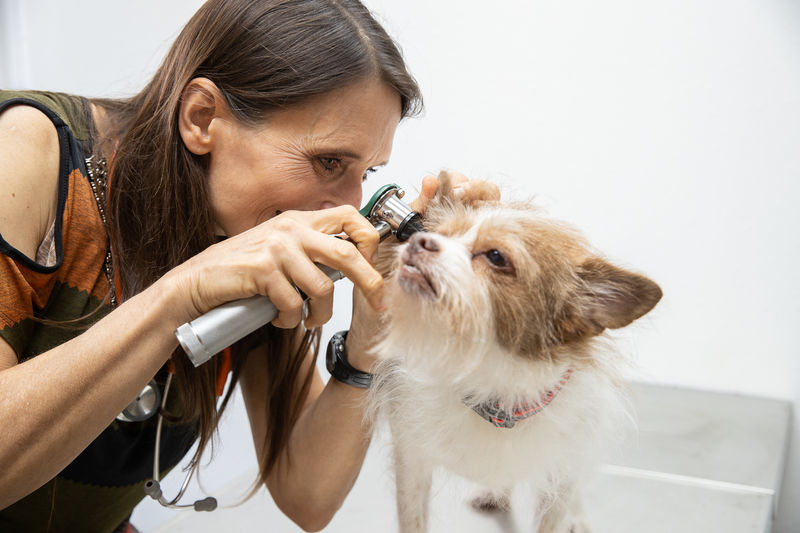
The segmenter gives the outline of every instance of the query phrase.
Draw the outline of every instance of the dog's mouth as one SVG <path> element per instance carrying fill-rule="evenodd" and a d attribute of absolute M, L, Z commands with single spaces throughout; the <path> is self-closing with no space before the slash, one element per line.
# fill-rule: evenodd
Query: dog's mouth
<path fill-rule="evenodd" d="M 431 297 L 437 297 L 437 292 L 435 286 L 430 277 L 429 273 L 424 270 L 426 269 L 412 260 L 407 260 L 400 265 L 397 274 L 397 279 L 399 284 L 404 290 L 420 294 Z"/>

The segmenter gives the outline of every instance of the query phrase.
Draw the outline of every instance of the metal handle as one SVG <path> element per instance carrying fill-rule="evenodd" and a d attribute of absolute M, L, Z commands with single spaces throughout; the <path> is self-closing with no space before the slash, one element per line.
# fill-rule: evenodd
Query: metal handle
<path fill-rule="evenodd" d="M 224 349 L 264 325 L 272 321 L 278 314 L 278 310 L 268 297 L 261 295 L 226 303 L 177 328 L 175 334 L 180 344 L 196 368 Z M 334 283 L 343 277 L 341 272 L 323 265 L 317 265 Z"/>

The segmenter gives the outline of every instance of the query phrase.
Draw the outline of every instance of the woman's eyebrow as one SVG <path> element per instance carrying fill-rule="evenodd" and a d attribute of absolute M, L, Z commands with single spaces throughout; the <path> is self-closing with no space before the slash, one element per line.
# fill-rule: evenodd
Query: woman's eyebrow
<path fill-rule="evenodd" d="M 323 150 L 325 149 L 319 151 L 319 154 L 327 156 L 331 156 L 339 158 L 345 158 L 359 160 L 365 159 L 359 154 L 348 150 L 335 149 L 331 150 Z M 371 166 L 379 167 L 387 165 L 389 161 L 384 161 L 382 162 Z"/>

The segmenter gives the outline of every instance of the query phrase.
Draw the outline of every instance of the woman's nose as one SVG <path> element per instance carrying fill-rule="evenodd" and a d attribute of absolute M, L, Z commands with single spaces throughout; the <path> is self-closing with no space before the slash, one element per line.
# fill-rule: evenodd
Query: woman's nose
<path fill-rule="evenodd" d="M 360 182 L 357 186 L 351 186 L 349 185 L 341 187 L 331 192 L 327 199 L 322 204 L 322 208 L 329 208 L 344 205 L 350 205 L 358 209 L 360 208 L 362 199 L 362 190 Z"/>

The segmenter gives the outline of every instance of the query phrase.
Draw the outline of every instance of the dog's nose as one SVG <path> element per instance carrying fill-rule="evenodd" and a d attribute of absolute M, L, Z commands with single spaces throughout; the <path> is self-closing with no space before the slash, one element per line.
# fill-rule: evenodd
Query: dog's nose
<path fill-rule="evenodd" d="M 439 247 L 434 236 L 426 232 L 417 232 L 410 237 L 409 242 L 410 251 L 415 254 L 425 251 L 434 253 L 439 251 Z"/>

